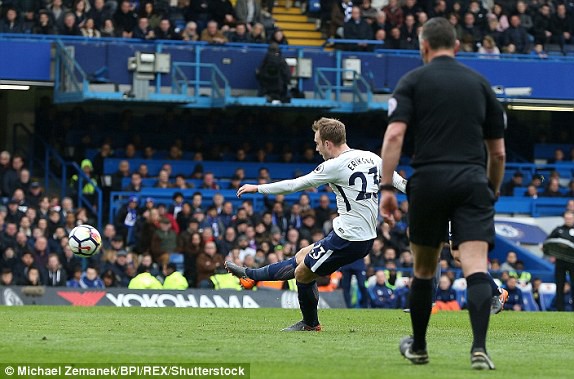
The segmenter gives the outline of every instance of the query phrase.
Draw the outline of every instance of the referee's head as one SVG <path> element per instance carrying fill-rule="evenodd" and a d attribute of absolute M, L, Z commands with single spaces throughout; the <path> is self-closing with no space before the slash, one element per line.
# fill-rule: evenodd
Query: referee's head
<path fill-rule="evenodd" d="M 442 17 L 436 17 L 427 21 L 423 26 L 422 31 L 419 37 L 420 51 L 424 63 L 430 62 L 435 56 L 442 55 L 449 55 L 454 56 L 456 50 L 458 49 L 459 43 L 456 37 L 455 29 L 449 21 Z"/>

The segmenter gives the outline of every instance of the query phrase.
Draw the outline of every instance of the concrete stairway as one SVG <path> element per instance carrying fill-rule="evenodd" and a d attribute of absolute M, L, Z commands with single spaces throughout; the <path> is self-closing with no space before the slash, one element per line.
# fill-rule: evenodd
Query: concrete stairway
<path fill-rule="evenodd" d="M 292 7 L 288 9 L 285 6 L 285 0 L 279 0 L 277 4 L 273 9 L 272 17 L 276 20 L 276 25 L 284 31 L 290 45 L 321 46 L 325 41 L 322 37 L 321 32 L 315 30 L 315 23 L 309 20 L 306 15 L 301 14 L 300 8 Z"/>

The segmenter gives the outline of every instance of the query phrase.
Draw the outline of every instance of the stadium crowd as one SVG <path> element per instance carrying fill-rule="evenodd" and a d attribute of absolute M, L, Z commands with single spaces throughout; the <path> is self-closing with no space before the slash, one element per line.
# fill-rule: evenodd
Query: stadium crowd
<path fill-rule="evenodd" d="M 64 286 L 87 288 L 102 287 L 163 288 L 181 289 L 189 287 L 210 288 L 239 288 L 238 283 L 227 275 L 222 267 L 225 259 L 254 268 L 291 257 L 301 248 L 320 239 L 330 230 L 335 208 L 326 192 L 320 195 L 319 206 L 311 207 L 308 193 L 303 192 L 296 203 L 288 204 L 281 195 L 265 198 L 265 210 L 257 211 L 250 200 L 244 200 L 238 207 L 220 193 L 206 199 L 200 190 L 234 188 L 248 181 L 263 183 L 270 181 L 272 173 L 263 168 L 257 178 L 243 178 L 239 169 L 233 178 L 224 178 L 195 168 L 187 176 L 172 172 L 170 163 L 181 159 L 183 148 L 177 141 L 170 147 L 162 158 L 154 158 L 152 153 L 159 153 L 155 145 L 146 146 L 129 143 L 121 149 L 104 139 L 95 155 L 81 161 L 82 170 L 94 178 L 93 186 L 98 186 L 101 181 L 94 179 L 103 174 L 103 161 L 110 157 L 123 158 L 111 181 L 115 189 L 136 193 L 142 190 L 142 177 L 152 179 L 154 187 L 182 190 L 195 186 L 197 192 L 187 199 L 177 190 L 169 203 L 161 203 L 150 197 L 130 196 L 113 221 L 102 228 L 102 253 L 86 261 L 74 256 L 67 244 L 67 235 L 74 226 L 84 223 L 95 224 L 90 210 L 76 207 L 71 198 L 46 195 L 41 185 L 32 179 L 23 156 L 3 151 L 0 155 L 0 170 L 1 196 L 7 204 L 0 206 L 1 284 Z M 367 292 L 352 291 L 354 297 L 363 295 L 362 299 L 353 298 L 352 303 L 364 306 L 387 308 L 408 308 L 406 301 L 413 261 L 408 246 L 406 215 L 409 203 L 403 202 L 395 215 L 396 223 L 392 228 L 382 222 L 378 228 L 379 236 L 365 262 Z M 516 290 L 516 281 L 531 286 L 535 297 L 540 280 L 531 277 L 513 252 L 509 252 L 506 262 L 490 261 L 493 277 L 500 279 L 511 294 L 507 309 L 521 310 L 520 290 Z M 451 309 L 464 304 L 458 303 L 453 287 L 460 273 L 446 245 L 440 260 L 443 276 L 437 296 L 437 306 Z M 242 145 L 231 153 L 235 162 L 240 159 L 265 162 L 266 149 Z M 145 166 L 130 167 L 130 158 L 151 154 L 150 161 L 158 159 L 165 163 L 157 175 L 145 171 Z M 321 280 L 321 290 L 329 291 L 344 285 L 344 291 L 351 291 L 351 281 L 338 273 Z M 223 149 L 205 146 L 192 155 L 199 165 L 204 156 Z M 312 149 L 304 148 L 298 158 L 314 164 L 318 161 Z M 259 287 L 291 288 L 289 283 L 259 283 Z M 516 173 L 505 187 L 524 185 L 516 181 L 522 176 Z M 573 189 L 560 188 L 561 196 L 574 197 Z M 550 179 L 548 189 L 540 192 L 541 197 L 552 189 L 554 181 Z M 570 290 L 566 289 L 566 305 L 571 307 Z M 79 149 L 85 155 L 94 144 L 86 143 L 86 149 Z M 574 200 L 569 200 L 568 208 L 574 212 Z M 274 144 L 264 143 L 268 150 Z"/>
<path fill-rule="evenodd" d="M 418 50 L 419 28 L 431 17 L 446 17 L 455 27 L 462 51 L 494 55 L 502 53 L 530 54 L 545 57 L 548 44 L 558 46 L 561 51 L 573 42 L 574 22 L 572 1 L 505 0 L 437 1 L 397 0 L 329 0 L 294 2 L 304 14 L 317 18 L 317 27 L 326 37 L 356 40 L 374 40 L 383 42 L 383 48 Z M 132 38 L 146 40 L 169 40 L 204 41 L 211 43 L 242 42 L 247 43 L 289 43 L 282 29 L 276 26 L 273 16 L 274 0 L 181 0 L 177 1 L 83 0 L 4 0 L 0 14 L 0 33 L 56 34 L 71 36 Z M 360 43 L 342 46 L 352 50 L 372 50 L 376 45 Z M 294 3 L 290 0 L 286 0 L 285 5 L 289 7 Z"/>

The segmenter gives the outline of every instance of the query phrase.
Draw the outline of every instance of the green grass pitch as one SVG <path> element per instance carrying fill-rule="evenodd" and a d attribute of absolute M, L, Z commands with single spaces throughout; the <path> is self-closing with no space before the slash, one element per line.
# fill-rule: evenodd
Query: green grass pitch
<path fill-rule="evenodd" d="M 486 374 L 470 370 L 469 351 L 471 336 L 467 312 L 444 312 L 432 316 L 428 337 L 430 365 L 414 366 L 400 356 L 397 345 L 400 338 L 410 332 L 410 316 L 400 311 L 321 309 L 319 316 L 324 330 L 320 332 L 283 333 L 278 330 L 300 319 L 299 310 L 265 309 L 228 309 L 73 307 L 0 307 L 0 362 L 5 363 L 182 363 L 186 362 L 205 363 L 248 362 L 251 366 L 251 378 L 271 379 L 328 378 L 468 378 L 476 377 L 501 378 L 572 378 L 574 370 L 574 315 L 570 313 L 518 313 L 506 312 L 492 317 L 488 343 L 489 352 L 498 368 Z"/>

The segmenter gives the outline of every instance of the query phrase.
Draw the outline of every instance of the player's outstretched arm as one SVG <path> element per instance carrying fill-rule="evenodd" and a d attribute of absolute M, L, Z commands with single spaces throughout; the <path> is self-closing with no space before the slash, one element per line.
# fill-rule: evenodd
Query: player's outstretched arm
<path fill-rule="evenodd" d="M 258 185 L 246 184 L 245 184 L 239 188 L 237 192 L 237 197 L 239 197 L 239 198 L 245 193 L 257 193 L 258 191 Z"/>

